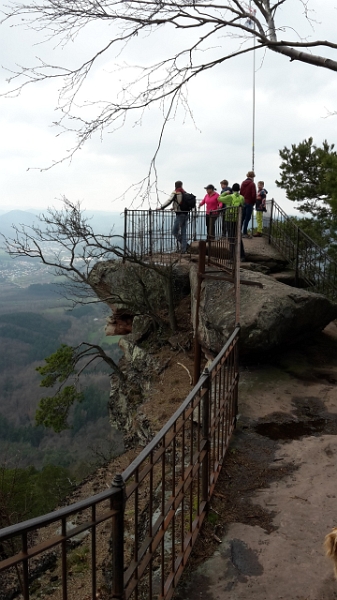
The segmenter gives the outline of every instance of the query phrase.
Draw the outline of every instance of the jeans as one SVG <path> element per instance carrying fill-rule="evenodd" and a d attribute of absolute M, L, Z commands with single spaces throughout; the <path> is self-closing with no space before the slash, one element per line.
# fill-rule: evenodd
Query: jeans
<path fill-rule="evenodd" d="M 173 226 L 172 230 L 172 234 L 177 240 L 177 242 L 181 244 L 181 251 L 186 253 L 187 245 L 187 241 L 186 232 L 188 220 L 189 216 L 188 213 L 176 213 L 176 217 Z"/>
<path fill-rule="evenodd" d="M 253 204 L 244 204 L 242 218 L 243 230 L 243 234 L 246 235 L 247 233 L 248 225 L 251 219 L 252 214 L 254 206 Z"/>

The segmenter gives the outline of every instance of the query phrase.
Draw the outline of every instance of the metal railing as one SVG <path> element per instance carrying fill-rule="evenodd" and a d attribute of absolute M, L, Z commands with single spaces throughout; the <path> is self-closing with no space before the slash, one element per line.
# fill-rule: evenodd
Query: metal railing
<path fill-rule="evenodd" d="M 328 256 L 327 252 L 306 234 L 282 209 L 274 200 L 267 201 L 267 212 L 264 221 L 269 241 L 272 245 L 276 247 L 289 263 L 294 270 L 295 274 L 295 287 L 303 287 L 310 291 L 323 294 L 333 301 L 337 301 L 337 264 Z"/>
<path fill-rule="evenodd" d="M 206 239 L 207 247 L 207 258 L 208 265 L 212 265 L 224 270 L 234 278 L 239 271 L 240 265 L 240 257 L 241 231 L 242 207 L 232 207 L 219 210 L 212 227 L 211 235 L 209 232 Z"/>
<path fill-rule="evenodd" d="M 156 260 L 165 258 L 176 253 L 181 249 L 177 246 L 177 240 L 172 234 L 173 225 L 177 214 L 171 210 L 166 211 L 160 210 L 133 210 L 125 209 L 124 214 L 124 256 L 131 254 L 141 258 L 145 258 L 155 257 Z M 205 214 L 192 209 L 189 214 L 186 229 L 187 241 L 189 244 L 195 241 L 206 238 Z"/>
<path fill-rule="evenodd" d="M 79 582 L 75 574 L 78 565 L 84 570 L 80 571 L 81 584 L 86 593 L 85 598 L 163 598 L 170 599 L 194 545 L 206 514 L 208 504 L 221 469 L 228 443 L 236 421 L 238 390 L 238 349 L 239 327 L 236 327 L 229 340 L 179 408 L 162 429 L 121 475 L 115 477 L 112 488 L 97 495 L 38 518 L 0 530 L 0 597 L 7 600 L 16 589 L 20 591 L 24 600 L 28 600 L 35 589 L 37 578 L 40 593 L 44 593 L 44 585 L 49 598 L 54 592 L 64 600 L 79 595 Z"/>
<path fill-rule="evenodd" d="M 172 231 L 176 215 L 174 211 L 150 210 L 124 210 L 124 258 L 133 257 L 147 261 L 155 261 L 159 263 L 171 264 L 181 258 L 180 245 L 177 239 L 173 236 Z M 232 273 L 234 272 L 234 258 L 236 250 L 237 232 L 241 230 L 236 225 L 241 215 L 241 208 L 222 208 L 211 214 L 208 231 L 206 225 L 205 211 L 190 211 L 186 229 L 186 236 L 189 249 L 189 253 L 197 250 L 197 242 L 207 240 L 207 264 L 216 266 Z"/>

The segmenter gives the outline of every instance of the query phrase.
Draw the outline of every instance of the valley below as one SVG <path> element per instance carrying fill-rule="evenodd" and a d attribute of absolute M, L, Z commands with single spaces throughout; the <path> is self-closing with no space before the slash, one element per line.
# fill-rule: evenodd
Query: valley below
<path fill-rule="evenodd" d="M 73 409 L 71 416 L 71 428 L 58 434 L 35 424 L 35 413 L 39 400 L 46 395 L 46 390 L 40 387 L 41 378 L 35 368 L 42 365 L 45 358 L 56 350 L 61 343 L 75 346 L 84 340 L 102 345 L 118 359 L 120 352 L 117 344 L 119 338 L 106 337 L 104 330 L 109 309 L 101 303 L 73 307 L 73 302 L 62 295 L 62 278 L 55 276 L 48 267 L 33 259 L 12 259 L 2 250 L 0 257 L 0 448 L 2 458 L 1 467 L 11 469 L 42 468 L 52 465 L 69 469 L 71 481 L 78 481 L 87 475 L 96 465 L 109 459 L 122 449 L 122 438 L 110 428 L 108 414 L 108 404 L 110 388 L 109 369 L 101 363 L 82 378 L 82 387 L 85 399 Z"/>

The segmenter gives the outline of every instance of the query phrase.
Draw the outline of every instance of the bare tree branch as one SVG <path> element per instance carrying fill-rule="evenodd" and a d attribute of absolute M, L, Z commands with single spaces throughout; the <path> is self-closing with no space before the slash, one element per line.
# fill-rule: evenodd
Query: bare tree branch
<path fill-rule="evenodd" d="M 334 40 L 308 38 L 293 29 L 291 23 L 284 23 L 282 9 L 294 6 L 295 0 L 227 0 L 215 3 L 208 0 L 132 0 L 41 0 L 24 2 L 13 0 L 2 8 L 2 21 L 37 31 L 40 53 L 42 53 L 41 34 L 44 40 L 62 48 L 71 43 L 76 43 L 78 36 L 94 23 L 102 25 L 102 37 L 98 39 L 95 51 L 85 60 L 73 67 L 74 54 L 68 64 L 52 64 L 41 55 L 33 65 L 20 65 L 9 73 L 10 89 L 6 96 L 19 95 L 27 85 L 50 80 L 60 81 L 56 110 L 58 118 L 53 122 L 60 134 L 72 131 L 76 140 L 65 156 L 44 169 L 48 169 L 61 162 L 68 160 L 96 133 L 113 132 L 123 127 L 127 119 L 132 118 L 136 125 L 141 124 L 144 113 L 149 106 L 157 105 L 163 113 L 163 123 L 158 136 L 158 142 L 146 177 L 138 184 L 142 201 L 154 191 L 157 195 L 157 175 L 156 160 L 167 123 L 176 113 L 177 107 L 182 105 L 193 120 L 186 91 L 190 82 L 201 74 L 243 54 L 262 48 L 289 58 L 290 62 L 297 61 L 337 72 L 337 62 L 333 55 L 337 45 Z M 142 46 L 143 40 L 161 29 L 168 30 L 172 41 L 161 60 L 153 59 L 150 63 L 129 65 L 126 61 L 119 64 L 119 58 L 124 57 L 128 48 L 135 50 Z M 96 99 L 86 85 L 92 72 L 99 72 L 101 58 L 114 66 L 106 75 L 107 82 L 121 69 L 125 75 L 125 82 L 120 82 L 113 95 L 110 84 L 108 98 Z M 302 10 L 303 24 L 309 24 L 313 32 L 315 24 L 309 0 L 298 0 L 297 4 Z M 294 39 L 289 39 L 289 31 L 293 34 Z M 36 247 L 37 254 L 41 251 Z"/>
<path fill-rule="evenodd" d="M 158 307 L 150 304 L 148 300 L 149 290 L 144 283 L 145 272 L 154 272 L 159 275 L 165 294 L 171 327 L 174 331 L 176 327 L 174 300 L 171 292 L 173 261 L 171 265 L 164 265 L 141 258 L 124 247 L 124 237 L 113 234 L 113 230 L 107 235 L 95 233 L 79 202 L 75 203 L 63 198 L 64 208 L 60 210 L 51 208 L 39 217 L 40 224 L 13 226 L 14 237 L 8 238 L 1 234 L 6 252 L 13 257 L 29 257 L 39 260 L 50 268 L 58 276 L 62 277 L 60 285 L 62 295 L 75 305 L 102 302 L 112 305 L 118 305 L 130 310 L 133 315 L 140 314 L 148 316 L 158 325 L 163 325 L 163 320 L 158 311 Z M 122 268 L 122 258 L 129 267 L 136 264 L 140 271 L 133 271 L 133 287 L 138 282 L 137 289 L 128 288 L 127 282 L 123 281 L 123 289 L 128 289 L 128 297 L 120 295 L 118 289 L 100 290 L 96 283 L 94 275 L 99 265 L 106 262 L 115 264 L 115 269 Z"/>

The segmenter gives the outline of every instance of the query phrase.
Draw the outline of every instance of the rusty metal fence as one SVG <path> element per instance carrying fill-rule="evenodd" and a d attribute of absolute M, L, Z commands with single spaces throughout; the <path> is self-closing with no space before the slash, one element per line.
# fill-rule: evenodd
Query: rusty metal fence
<path fill-rule="evenodd" d="M 145 258 L 155 257 L 156 259 L 163 258 L 169 259 L 169 255 L 173 255 L 180 252 L 179 243 L 172 234 L 173 225 L 176 218 L 176 213 L 172 211 L 152 210 L 131 210 L 125 209 L 124 214 L 124 256 L 135 255 L 141 258 Z M 193 210 L 188 214 L 186 229 L 186 235 L 188 244 L 201 239 L 205 239 L 207 235 L 204 213 Z"/>
<path fill-rule="evenodd" d="M 66 600 L 75 597 L 87 600 L 97 598 L 167 599 L 171 598 L 202 526 L 236 420 L 238 391 L 238 349 L 239 327 L 236 327 L 227 343 L 183 403 L 162 429 L 121 475 L 115 477 L 111 488 L 99 494 L 46 515 L 0 530 L 0 598 L 4 600 L 14 597 L 16 591 L 25 600 L 31 599 L 36 591 L 43 597 Z"/>
<path fill-rule="evenodd" d="M 180 243 L 172 233 L 176 215 L 174 211 L 150 210 L 124 210 L 124 259 L 135 257 L 142 260 L 159 262 L 165 264 L 171 264 L 182 258 Z M 241 231 L 241 208 L 231 207 L 218 210 L 210 214 L 208 229 L 204 211 L 198 211 L 194 210 L 189 213 L 186 228 L 186 236 L 188 247 L 187 254 L 192 255 L 198 253 L 198 241 L 207 241 L 207 264 L 216 266 L 234 274 L 237 239 L 237 233 Z"/>
<path fill-rule="evenodd" d="M 321 293 L 328 297 L 331 301 L 337 301 L 337 264 L 328 256 L 327 252 L 306 234 L 282 209 L 273 199 L 267 203 L 267 211 L 265 219 L 265 231 L 268 235 L 269 243 L 276 247 L 279 251 L 286 259 L 294 270 L 294 283 L 296 287 L 302 287 L 314 292 Z"/>

